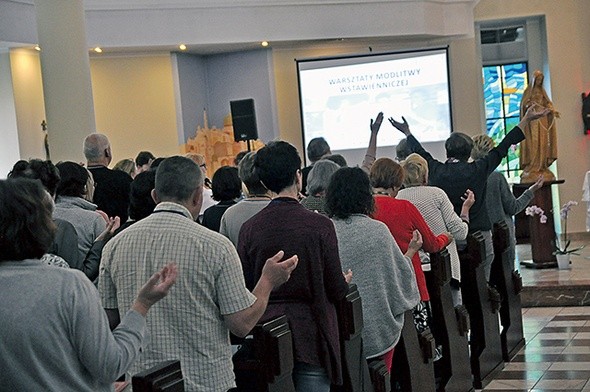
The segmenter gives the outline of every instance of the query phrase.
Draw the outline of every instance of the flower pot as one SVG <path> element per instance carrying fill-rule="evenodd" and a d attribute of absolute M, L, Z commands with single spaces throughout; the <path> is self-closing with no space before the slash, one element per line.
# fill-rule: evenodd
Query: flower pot
<path fill-rule="evenodd" d="M 556 257 L 559 269 L 570 269 L 570 254 L 556 254 Z"/>

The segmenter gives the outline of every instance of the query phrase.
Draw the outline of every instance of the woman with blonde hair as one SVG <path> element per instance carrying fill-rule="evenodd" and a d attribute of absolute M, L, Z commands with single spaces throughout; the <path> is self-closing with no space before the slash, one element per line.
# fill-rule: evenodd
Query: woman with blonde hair
<path fill-rule="evenodd" d="M 437 187 L 428 186 L 428 165 L 425 159 L 415 153 L 411 153 L 401 164 L 406 173 L 404 183 L 405 187 L 398 192 L 397 198 L 410 201 L 420 212 L 433 233 L 437 235 L 448 232 L 457 240 L 465 240 L 468 232 L 469 210 L 475 201 L 473 193 L 469 190 L 466 192 L 460 218 L 455 212 L 452 204 L 445 192 Z M 454 306 L 461 304 L 460 283 L 461 279 L 459 258 L 457 248 L 456 241 L 452 240 L 447 247 L 451 260 L 452 290 Z M 429 255 L 421 251 L 420 256 L 423 262 L 429 263 Z"/>
<path fill-rule="evenodd" d="M 117 170 L 122 171 L 128 174 L 131 178 L 135 178 L 136 172 L 136 166 L 135 162 L 131 159 L 124 159 L 119 161 L 118 161 L 113 168 L 113 170 Z"/>
<path fill-rule="evenodd" d="M 515 248 L 516 242 L 513 216 L 524 209 L 532 199 L 536 190 L 542 187 L 544 180 L 542 175 L 539 175 L 536 182 L 531 185 L 518 199 L 514 196 L 506 179 L 502 173 L 495 171 L 490 174 L 487 181 L 486 200 L 486 205 L 491 224 L 505 222 L 509 229 L 509 253 L 512 261 L 515 262 Z M 496 146 L 493 139 L 487 135 L 481 134 L 473 138 L 474 144 L 471 156 L 474 160 L 480 159 L 487 155 L 490 150 Z"/>

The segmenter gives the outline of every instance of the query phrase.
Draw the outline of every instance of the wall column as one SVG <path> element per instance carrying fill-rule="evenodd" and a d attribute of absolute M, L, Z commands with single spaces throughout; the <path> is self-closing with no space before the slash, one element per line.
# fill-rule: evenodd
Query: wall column
<path fill-rule="evenodd" d="M 77 162 L 84 161 L 82 144 L 85 136 L 96 131 L 88 50 L 86 41 L 85 18 L 82 0 L 35 0 L 35 4 L 42 73 L 45 108 L 47 118 L 50 152 L 52 161 L 69 160 Z"/>

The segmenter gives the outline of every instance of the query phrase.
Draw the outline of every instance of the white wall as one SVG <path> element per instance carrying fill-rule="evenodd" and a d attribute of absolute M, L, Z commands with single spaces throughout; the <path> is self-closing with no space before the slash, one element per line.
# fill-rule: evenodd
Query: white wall
<path fill-rule="evenodd" d="M 40 65 L 38 53 L 34 50 L 18 49 L 10 51 L 10 56 L 13 86 L 14 100 L 19 136 L 20 158 L 24 159 L 37 158 L 46 159 L 44 145 L 44 134 L 40 125 L 45 118 L 45 113 L 43 97 L 43 91 Z"/>
<path fill-rule="evenodd" d="M 113 165 L 119 160 L 126 158 L 134 158 L 140 150 L 149 150 L 156 156 L 167 156 L 179 153 L 174 98 L 172 69 L 170 55 L 163 55 L 128 57 L 92 57 L 90 63 L 97 129 L 97 132 L 106 134 L 111 142 L 113 154 Z"/>
<path fill-rule="evenodd" d="M 0 93 L 0 124 L 3 124 L 0 128 L 0 179 L 4 179 L 16 161 L 20 159 L 16 113 L 12 84 L 12 79 L 10 65 L 10 56 L 8 52 L 0 50 Z"/>

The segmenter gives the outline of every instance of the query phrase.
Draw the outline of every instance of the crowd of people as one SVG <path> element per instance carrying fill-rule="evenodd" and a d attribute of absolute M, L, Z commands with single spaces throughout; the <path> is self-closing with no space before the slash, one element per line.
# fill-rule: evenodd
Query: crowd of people
<path fill-rule="evenodd" d="M 342 157 L 333 154 L 323 138 L 311 140 L 307 149 L 312 164 L 304 168 L 297 149 L 286 141 L 272 141 L 256 152 L 241 153 L 234 167 L 221 167 L 207 180 L 205 158 L 197 154 L 159 158 L 144 150 L 133 160 L 123 160 L 110 169 L 112 154 L 107 136 L 91 133 L 84 141 L 85 166 L 75 162 L 19 161 L 0 186 L 0 281 L 5 303 L 0 312 L 4 330 L 1 336 L 0 381 L 9 390 L 52 390 L 107 391 L 122 374 L 139 372 L 168 359 L 180 359 L 187 391 L 228 391 L 235 387 L 230 333 L 244 338 L 259 321 L 286 314 L 292 332 L 294 361 L 293 380 L 297 391 L 327 391 L 343 382 L 339 330 L 335 304 L 345 297 L 352 280 L 362 296 L 364 352 L 366 359 L 382 359 L 390 370 L 406 312 L 412 309 L 417 332 L 430 326 L 429 295 L 423 271 L 428 268 L 429 253 L 450 249 L 454 305 L 461 304 L 459 254 L 468 233 L 481 230 L 487 243 L 485 269 L 488 280 L 493 253 L 491 231 L 493 223 L 510 220 L 510 216 L 524 208 L 542 183 L 541 178 L 516 200 L 494 171 L 511 146 L 524 139 L 522 128 L 548 113 L 533 106 L 498 146 L 483 138 L 453 133 L 446 142 L 447 162 L 436 161 L 411 133 L 408 123 L 389 118 L 390 124 L 407 136 L 398 152 L 399 160 L 376 156 L 377 136 L 385 116 L 381 112 L 370 123 L 370 138 L 365 158 L 359 167 L 350 167 Z"/>

